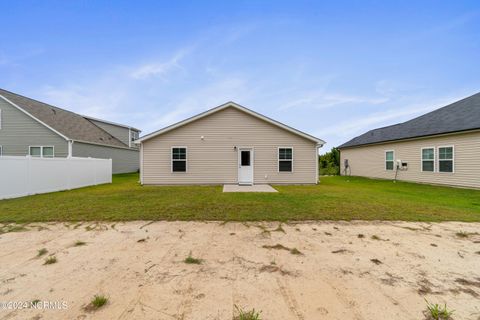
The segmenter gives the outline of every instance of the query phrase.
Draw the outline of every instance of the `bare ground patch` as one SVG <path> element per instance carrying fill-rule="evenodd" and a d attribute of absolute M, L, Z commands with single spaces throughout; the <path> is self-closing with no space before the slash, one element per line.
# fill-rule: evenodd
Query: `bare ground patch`
<path fill-rule="evenodd" d="M 2 224 L 0 235 L 0 301 L 65 301 L 68 307 L 64 310 L 0 310 L 0 318 L 17 319 L 71 319 L 84 318 L 119 319 L 142 318 L 169 319 L 231 319 L 240 312 L 234 306 L 241 306 L 245 312 L 253 310 L 260 312 L 262 319 L 399 319 L 423 319 L 426 306 L 424 299 L 456 310 L 452 319 L 478 319 L 480 307 L 480 275 L 478 270 L 480 246 L 477 242 L 480 224 L 476 223 L 334 222 L 249 223 L 185 222 L 161 222 L 140 221 L 121 223 L 55 223 L 28 225 Z M 47 259 L 55 258 L 55 262 L 44 265 Z"/>

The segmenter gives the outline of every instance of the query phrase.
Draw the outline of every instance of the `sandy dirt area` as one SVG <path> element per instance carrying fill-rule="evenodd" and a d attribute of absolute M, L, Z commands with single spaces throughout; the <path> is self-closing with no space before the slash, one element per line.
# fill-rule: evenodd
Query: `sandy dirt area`
<path fill-rule="evenodd" d="M 447 303 L 448 307 L 455 310 L 454 319 L 480 319 L 480 223 L 331 222 L 309 222 L 290 224 L 266 223 L 138 222 L 120 223 L 56 223 L 27 225 L 28 230 L 0 234 L 0 302 L 56 301 L 62 309 L 0 309 L 0 319 L 232 319 L 236 308 L 261 310 L 262 319 L 369 319 L 424 319 L 425 298 L 434 303 Z M 108 303 L 94 312 L 88 305 L 95 294 L 108 296 Z M 201 264 L 185 264 L 184 259 L 190 255 L 203 260 Z M 58 259 L 56 263 L 44 265 L 45 259 L 52 254 Z M 49 252 L 37 258 L 38 249 L 46 248 Z M 75 246 L 76 241 L 84 241 L 85 245 Z"/>

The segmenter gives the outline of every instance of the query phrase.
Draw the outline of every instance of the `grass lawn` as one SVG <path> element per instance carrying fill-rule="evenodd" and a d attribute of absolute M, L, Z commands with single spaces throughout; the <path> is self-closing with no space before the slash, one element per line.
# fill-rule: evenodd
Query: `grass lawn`
<path fill-rule="evenodd" d="M 114 175 L 112 184 L 0 201 L 0 222 L 68 221 L 89 220 L 233 220 L 241 221 L 268 220 L 381 220 L 438 221 L 454 220 L 463 221 L 480 221 L 480 191 L 397 182 L 351 177 L 322 177 L 320 185 L 304 186 L 274 186 L 280 193 L 222 193 L 222 186 L 139 186 L 137 174 Z"/>

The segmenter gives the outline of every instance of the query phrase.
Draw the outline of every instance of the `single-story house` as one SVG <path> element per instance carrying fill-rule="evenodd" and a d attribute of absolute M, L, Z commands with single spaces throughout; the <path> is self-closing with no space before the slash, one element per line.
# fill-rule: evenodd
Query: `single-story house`
<path fill-rule="evenodd" d="M 222 105 L 147 135 L 136 141 L 140 144 L 140 171 L 141 183 L 145 185 L 172 184 L 280 184 L 316 184 L 318 180 L 318 150 L 325 142 L 320 139 L 300 131 L 232 102 L 228 102 Z"/>
<path fill-rule="evenodd" d="M 0 155 L 11 156 L 54 157 L 86 157 L 112 159 L 112 173 L 134 172 L 139 170 L 139 148 L 134 142 L 139 136 L 140 130 L 132 127 L 107 121 L 84 116 L 4 90 L 0 88 Z"/>
<path fill-rule="evenodd" d="M 348 175 L 390 179 L 395 179 L 424 183 L 476 188 L 480 188 L 480 93 L 471 96 L 426 114 L 405 122 L 369 131 L 339 146 L 341 161 L 341 175 Z"/>

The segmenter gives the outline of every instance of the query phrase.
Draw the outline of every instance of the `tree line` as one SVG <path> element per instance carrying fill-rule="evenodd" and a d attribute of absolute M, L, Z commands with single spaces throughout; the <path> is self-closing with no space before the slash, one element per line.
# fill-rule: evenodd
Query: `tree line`
<path fill-rule="evenodd" d="M 340 173 L 340 153 L 338 149 L 334 147 L 328 152 L 323 155 L 319 155 L 319 174 L 322 175 L 339 175 Z"/>

